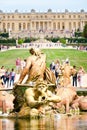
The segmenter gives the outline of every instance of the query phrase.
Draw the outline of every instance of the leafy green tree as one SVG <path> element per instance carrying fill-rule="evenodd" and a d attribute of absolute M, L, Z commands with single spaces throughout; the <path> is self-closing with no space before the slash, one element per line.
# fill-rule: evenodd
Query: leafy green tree
<path fill-rule="evenodd" d="M 66 44 L 66 39 L 64 38 L 60 38 L 59 41 L 64 44 Z"/>
<path fill-rule="evenodd" d="M 22 44 L 24 41 L 24 39 L 20 39 L 22 38 L 18 39 L 18 44 Z"/>
<path fill-rule="evenodd" d="M 85 24 L 83 31 L 83 35 L 86 39 L 87 37 L 87 24 Z"/>

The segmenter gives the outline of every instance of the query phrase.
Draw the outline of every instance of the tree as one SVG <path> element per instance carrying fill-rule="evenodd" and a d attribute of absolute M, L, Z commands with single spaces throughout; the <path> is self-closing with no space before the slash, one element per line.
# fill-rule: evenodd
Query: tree
<path fill-rule="evenodd" d="M 86 39 L 87 37 L 87 24 L 85 24 L 83 31 L 83 35 Z"/>
<path fill-rule="evenodd" d="M 19 39 L 18 40 L 18 44 L 22 44 L 24 41 L 25 40 L 21 38 Z"/>

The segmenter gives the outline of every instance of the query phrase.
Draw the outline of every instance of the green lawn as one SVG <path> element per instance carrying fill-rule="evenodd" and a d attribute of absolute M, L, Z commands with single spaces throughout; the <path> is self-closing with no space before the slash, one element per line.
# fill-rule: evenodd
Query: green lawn
<path fill-rule="evenodd" d="M 55 59 L 59 59 L 61 62 L 67 58 L 69 58 L 71 65 L 76 65 L 78 69 L 80 67 L 78 66 L 83 66 L 86 72 L 87 72 L 87 52 L 85 51 L 81 51 L 70 49 L 45 49 L 41 50 L 47 55 L 47 60 L 46 60 L 48 68 L 49 66 L 49 65 L 51 62 L 57 60 Z M 8 66 L 10 68 L 15 67 L 15 61 L 17 57 L 19 57 L 23 59 L 28 57 L 30 55 L 28 49 L 17 49 L 12 50 L 0 52 L 0 66 L 4 65 L 7 69 Z"/>

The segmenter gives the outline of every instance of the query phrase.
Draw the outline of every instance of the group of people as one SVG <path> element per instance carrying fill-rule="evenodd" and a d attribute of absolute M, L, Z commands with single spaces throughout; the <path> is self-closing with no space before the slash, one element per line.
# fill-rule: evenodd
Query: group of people
<path fill-rule="evenodd" d="M 8 67 L 7 70 L 3 65 L 0 69 L 0 80 L 2 81 L 2 85 L 5 86 L 7 86 L 8 89 L 10 85 L 10 87 L 13 86 L 16 74 L 14 69 L 13 67 L 10 71 Z"/>
<path fill-rule="evenodd" d="M 60 77 L 63 75 L 64 69 L 66 69 L 66 65 L 68 65 L 68 69 L 66 70 L 68 74 L 69 67 L 72 67 L 70 68 L 72 72 L 69 73 L 72 73 L 68 75 L 72 78 L 71 79 L 72 83 L 71 81 L 72 86 L 78 87 L 76 86 L 82 87 L 82 77 L 85 73 L 85 71 L 83 67 L 81 65 L 78 70 L 76 66 L 77 65 L 70 66 L 70 62 L 68 58 L 64 61 L 63 61 L 62 65 L 59 60 L 54 61 L 56 62 L 53 61 L 50 65 L 50 70 L 55 74 L 56 78 L 56 82 L 58 85 Z"/>
<path fill-rule="evenodd" d="M 18 57 L 15 62 L 16 69 L 14 68 L 10 68 L 12 69 L 7 68 L 3 65 L 1 66 L 0 71 L 0 79 L 2 82 L 3 86 L 9 88 L 9 87 L 13 87 L 15 81 L 16 75 L 16 74 L 20 74 L 23 69 L 24 68 L 26 63 L 26 59 L 23 59 L 23 60 Z"/>
<path fill-rule="evenodd" d="M 15 62 L 16 68 L 16 69 L 15 71 L 13 67 L 10 71 L 8 67 L 6 70 L 4 66 L 3 65 L 0 69 L 0 79 L 2 79 L 3 85 L 4 83 L 7 87 L 12 86 L 13 86 L 16 74 L 16 73 L 19 74 L 20 74 L 26 65 L 26 59 L 23 59 L 22 61 L 22 59 L 18 57 Z M 66 64 L 69 64 L 70 66 L 70 62 L 68 58 L 67 58 L 61 65 L 60 60 L 57 59 L 54 63 L 54 60 L 50 65 L 50 69 L 55 75 L 56 79 L 56 83 L 57 85 L 60 81 L 59 82 L 61 75 L 62 77 L 62 74 Z M 72 86 L 76 86 L 77 88 L 77 86 L 82 87 L 82 76 L 83 76 L 85 72 L 83 68 L 84 67 L 79 67 L 78 71 L 77 68 L 74 64 L 71 68 L 73 68 L 73 74 L 71 76 L 72 82 Z M 36 64 L 35 68 L 37 66 Z M 37 62 L 36 63 L 37 65 Z"/>
<path fill-rule="evenodd" d="M 82 88 L 82 77 L 85 73 L 84 69 L 82 69 L 84 68 L 80 66 L 78 70 L 77 70 L 75 65 L 74 64 L 73 69 L 74 73 L 72 77 L 73 81 L 73 85 L 72 83 L 73 86 L 77 86 L 77 81 L 80 88 L 81 86 Z"/>

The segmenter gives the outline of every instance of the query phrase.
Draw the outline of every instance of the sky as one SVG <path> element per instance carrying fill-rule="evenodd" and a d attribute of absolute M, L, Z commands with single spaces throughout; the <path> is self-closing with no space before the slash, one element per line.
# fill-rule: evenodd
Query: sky
<path fill-rule="evenodd" d="M 49 10 L 47 9 L 52 9 L 53 12 L 64 12 L 66 8 L 67 9 L 71 12 L 73 11 L 74 12 L 78 11 L 76 12 L 78 12 L 82 9 L 87 12 L 87 0 L 0 0 L 0 10 L 4 11 L 5 12 L 11 12 L 9 11 L 13 12 L 17 9 L 21 12 L 29 12 L 32 10 L 30 9 L 35 9 L 36 12 L 46 12 Z"/>

